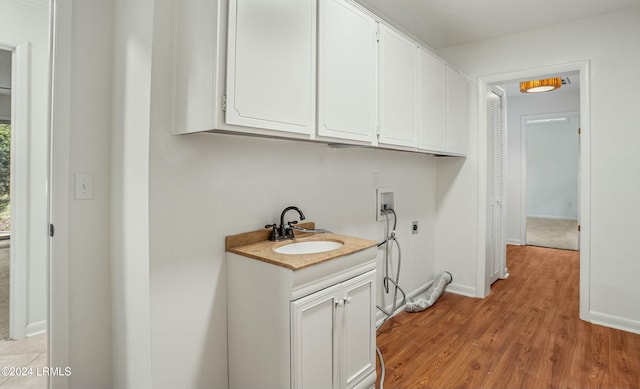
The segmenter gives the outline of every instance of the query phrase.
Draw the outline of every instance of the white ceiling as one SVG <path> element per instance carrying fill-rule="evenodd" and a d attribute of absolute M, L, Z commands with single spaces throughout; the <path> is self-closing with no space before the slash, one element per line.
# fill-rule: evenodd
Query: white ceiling
<path fill-rule="evenodd" d="M 493 38 L 514 33 L 622 10 L 640 5 L 640 0 L 355 0 L 399 27 L 419 38 L 432 48 L 437 49 Z"/>

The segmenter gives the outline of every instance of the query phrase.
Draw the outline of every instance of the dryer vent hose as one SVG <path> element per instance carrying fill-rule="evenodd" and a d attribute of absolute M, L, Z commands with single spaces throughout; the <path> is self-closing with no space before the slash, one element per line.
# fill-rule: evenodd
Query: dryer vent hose
<path fill-rule="evenodd" d="M 439 298 L 443 293 L 446 286 L 452 282 L 452 274 L 446 271 L 442 271 L 436 278 L 431 286 L 422 294 L 414 298 L 407 302 L 405 308 L 406 312 L 421 312 L 432 306 Z"/>

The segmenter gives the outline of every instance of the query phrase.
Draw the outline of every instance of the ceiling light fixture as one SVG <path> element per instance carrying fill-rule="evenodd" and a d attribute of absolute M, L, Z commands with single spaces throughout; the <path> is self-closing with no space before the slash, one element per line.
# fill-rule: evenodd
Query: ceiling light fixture
<path fill-rule="evenodd" d="M 523 93 L 538 93 L 551 91 L 560 88 L 562 84 L 561 78 L 547 78 L 549 79 L 535 80 L 525 81 L 520 83 L 520 91 Z"/>

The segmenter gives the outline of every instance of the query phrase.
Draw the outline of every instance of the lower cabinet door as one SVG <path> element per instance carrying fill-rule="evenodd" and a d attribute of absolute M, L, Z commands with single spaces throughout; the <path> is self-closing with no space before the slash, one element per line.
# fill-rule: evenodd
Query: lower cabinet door
<path fill-rule="evenodd" d="M 293 389 L 317 389 L 340 388 L 339 378 L 338 359 L 335 351 L 338 347 L 338 340 L 334 335 L 337 322 L 338 305 L 343 305 L 343 298 L 340 285 L 336 285 L 290 303 L 291 304 L 292 354 L 292 375 L 291 380 Z"/>
<path fill-rule="evenodd" d="M 375 271 L 371 271 L 344 283 L 343 287 L 345 298 L 342 336 L 343 364 L 343 375 L 342 382 L 346 382 L 346 387 L 350 388 L 357 384 L 375 371 L 376 364 L 375 355 Z"/>
<path fill-rule="evenodd" d="M 314 293 L 291 303 L 292 387 L 308 389 L 340 389 L 351 388 L 361 383 L 367 378 L 371 379 L 370 386 L 375 382 L 375 269 L 357 277 Z"/>

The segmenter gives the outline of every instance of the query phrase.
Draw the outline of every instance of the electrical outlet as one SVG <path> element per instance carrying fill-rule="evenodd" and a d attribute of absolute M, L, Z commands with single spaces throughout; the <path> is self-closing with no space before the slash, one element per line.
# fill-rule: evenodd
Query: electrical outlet
<path fill-rule="evenodd" d="M 418 221 L 413 221 L 412 224 L 412 230 L 411 228 L 412 234 L 417 234 L 419 231 Z"/>

